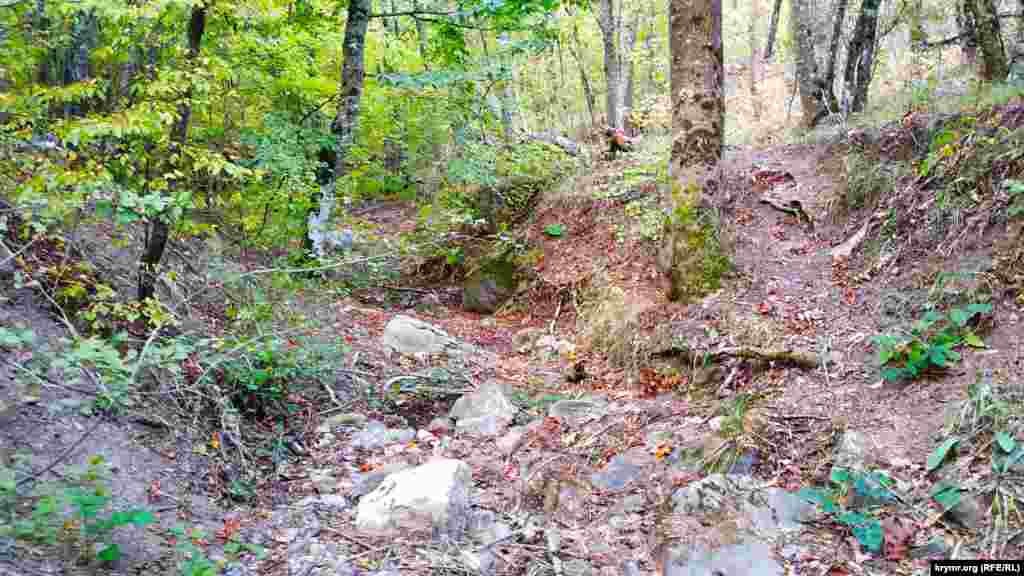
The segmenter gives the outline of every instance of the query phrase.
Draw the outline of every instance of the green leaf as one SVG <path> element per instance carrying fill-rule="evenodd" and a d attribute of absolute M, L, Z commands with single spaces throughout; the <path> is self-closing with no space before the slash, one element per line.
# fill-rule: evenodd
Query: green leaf
<path fill-rule="evenodd" d="M 881 372 L 881 376 L 883 380 L 893 382 L 901 380 L 905 374 L 905 370 L 902 368 L 898 368 L 893 367 L 885 369 Z"/>
<path fill-rule="evenodd" d="M 986 346 L 982 339 L 975 334 L 974 332 L 970 331 L 966 331 L 963 335 L 963 340 L 965 344 L 971 347 L 976 348 L 985 348 Z"/>
<path fill-rule="evenodd" d="M 960 489 L 954 485 L 946 483 L 941 483 L 932 490 L 931 497 L 939 504 L 945 512 L 953 508 L 959 504 L 961 499 Z"/>
<path fill-rule="evenodd" d="M 943 347 L 939 346 L 929 348 L 928 354 L 928 358 L 931 363 L 939 367 L 945 367 L 946 363 L 946 353 Z"/>
<path fill-rule="evenodd" d="M 991 303 L 975 303 L 968 305 L 967 310 L 971 317 L 978 314 L 986 314 L 991 312 L 993 307 Z"/>
<path fill-rule="evenodd" d="M 105 563 L 110 563 L 114 562 L 120 558 L 120 550 L 118 544 L 109 544 L 96 555 L 98 559 Z"/>
<path fill-rule="evenodd" d="M 949 318 L 957 327 L 962 328 L 966 325 L 970 318 L 970 316 L 963 310 L 959 308 L 954 308 L 949 311 Z"/>
<path fill-rule="evenodd" d="M 549 224 L 544 229 L 545 234 L 552 237 L 559 237 L 563 236 L 564 232 L 564 228 L 562 224 Z"/>
<path fill-rule="evenodd" d="M 96 214 L 102 218 L 112 218 L 114 211 L 113 205 L 112 201 L 108 200 L 98 200 L 96 203 Z"/>
<path fill-rule="evenodd" d="M 950 451 L 959 443 L 959 437 L 951 437 L 946 440 L 931 453 L 927 460 L 927 472 L 930 473 L 939 467 L 945 460 Z"/>
<path fill-rule="evenodd" d="M 852 532 L 856 538 L 864 548 L 874 553 L 880 552 L 883 539 L 883 530 L 880 523 L 876 520 L 871 521 L 861 525 L 852 527 Z"/>
<path fill-rule="evenodd" d="M 833 483 L 840 484 L 845 484 L 849 482 L 851 477 L 849 470 L 842 468 L 833 468 L 830 475 L 830 479 Z"/>
<path fill-rule="evenodd" d="M 1001 431 L 996 434 L 995 438 L 997 443 L 1002 450 L 1007 453 L 1012 453 L 1017 444 L 1014 438 L 1004 431 Z"/>

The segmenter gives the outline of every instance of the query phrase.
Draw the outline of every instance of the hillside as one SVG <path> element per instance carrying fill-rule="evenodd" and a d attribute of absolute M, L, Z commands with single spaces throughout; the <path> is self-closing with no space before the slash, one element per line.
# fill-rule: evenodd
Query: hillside
<path fill-rule="evenodd" d="M 2 304 L 5 462 L 15 465 L 2 498 L 34 483 L 84 507 L 81 493 L 60 486 L 92 486 L 94 475 L 60 470 L 67 464 L 110 463 L 107 490 L 114 508 L 147 510 L 157 522 L 134 528 L 127 516 L 110 533 L 122 552 L 111 573 L 171 573 L 176 562 L 220 560 L 235 574 L 550 573 L 667 573 L 783 574 L 908 573 L 925 569 L 929 558 L 1024 558 L 1021 518 L 1021 401 L 1022 210 L 1024 195 L 1001 182 L 1021 178 L 1019 130 L 1024 108 L 1013 102 L 979 114 L 913 115 L 879 128 L 854 130 L 803 144 L 728 149 L 713 206 L 715 230 L 732 259 L 717 291 L 688 305 L 667 302 L 657 265 L 657 220 L 662 208 L 656 176 L 645 172 L 643 151 L 600 162 L 537 198 L 525 220 L 509 231 L 523 267 L 514 295 L 493 316 L 464 311 L 461 282 L 495 245 L 468 233 L 461 260 L 436 256 L 398 257 L 397 248 L 416 232 L 418 207 L 408 200 L 380 201 L 349 209 L 345 227 L 356 231 L 352 253 L 321 277 L 274 273 L 274 253 L 236 252 L 214 236 L 173 245 L 179 284 L 196 297 L 180 301 L 178 327 L 150 332 L 126 311 L 108 312 L 114 327 L 128 331 L 127 348 L 163 355 L 146 364 L 112 359 L 103 347 L 75 347 L 70 355 L 92 370 L 73 371 L 60 338 L 82 328 L 81 317 L 56 315 L 54 297 L 71 306 L 70 283 L 25 281 L 60 264 L 81 277 L 95 303 L 105 283 L 130 285 L 135 256 L 118 247 L 121 232 L 96 224 L 29 237 L 8 229 Z M 0 573 L 70 573 L 83 538 L 69 536 L 93 517 L 72 515 L 50 539 L 0 539 Z M 122 410 L 104 411 L 95 403 L 129 375 L 139 378 Z M 36 515 L 12 507 L 27 535 L 47 519 L 35 498 Z M 174 524 L 205 528 L 205 536 L 166 536 Z M 232 332 L 251 319 L 255 332 Z M 829 514 L 828 506 L 863 515 Z M 927 174 L 908 167 L 932 162 Z"/>

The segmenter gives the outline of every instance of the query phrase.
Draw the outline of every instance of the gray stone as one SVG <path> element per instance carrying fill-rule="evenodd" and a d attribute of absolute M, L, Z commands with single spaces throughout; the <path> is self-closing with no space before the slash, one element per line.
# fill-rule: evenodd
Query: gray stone
<path fill-rule="evenodd" d="M 384 345 L 400 353 L 409 354 L 425 353 L 432 354 L 443 352 L 446 348 L 456 345 L 455 340 L 443 331 L 427 323 L 414 318 L 398 314 L 385 327 L 382 341 Z"/>
<path fill-rule="evenodd" d="M 490 382 L 480 387 L 478 391 L 461 396 L 453 405 L 449 413 L 449 417 L 456 421 L 456 429 L 490 435 L 496 435 L 502 433 L 507 425 L 512 422 L 518 410 L 509 399 L 504 386 L 496 382 Z"/>
<path fill-rule="evenodd" d="M 567 399 L 557 401 L 550 406 L 548 412 L 548 416 L 571 420 L 580 420 L 590 417 L 594 417 L 602 415 L 606 408 L 606 404 L 596 400 L 587 400 L 583 399 L 575 400 Z"/>
<path fill-rule="evenodd" d="M 515 426 L 507 431 L 503 436 L 496 441 L 496 447 L 500 453 L 507 456 L 515 452 L 522 444 L 525 438 L 526 430 L 525 426 Z"/>
<path fill-rule="evenodd" d="M 462 461 L 450 459 L 436 459 L 418 467 L 404 470 L 390 475 L 373 491 L 362 498 L 357 508 L 356 525 L 358 529 L 370 531 L 403 531 L 427 528 L 453 539 L 459 539 L 467 527 L 470 505 L 470 494 L 473 484 L 471 468 Z"/>
<path fill-rule="evenodd" d="M 385 465 L 379 468 L 363 474 L 352 474 L 354 485 L 351 491 L 352 497 L 359 498 L 373 491 L 390 475 L 399 472 L 408 468 L 409 464 L 402 462 L 394 462 Z"/>
<path fill-rule="evenodd" d="M 720 547 L 714 550 L 709 550 L 699 547 L 688 550 L 671 550 L 664 568 L 664 576 L 706 576 L 719 573 L 731 576 L 782 576 L 786 573 L 784 568 L 775 558 L 771 546 L 758 540 Z"/>

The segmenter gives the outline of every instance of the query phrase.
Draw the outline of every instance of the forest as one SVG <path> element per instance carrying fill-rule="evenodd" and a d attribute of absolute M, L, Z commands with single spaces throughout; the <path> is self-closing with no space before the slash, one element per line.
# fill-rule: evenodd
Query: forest
<path fill-rule="evenodd" d="M 248 0 L 0 0 L 0 576 L 43 574 L 328 574 L 735 575 L 928 573 L 930 561 L 1016 561 L 1024 551 L 1024 0 Z"/>

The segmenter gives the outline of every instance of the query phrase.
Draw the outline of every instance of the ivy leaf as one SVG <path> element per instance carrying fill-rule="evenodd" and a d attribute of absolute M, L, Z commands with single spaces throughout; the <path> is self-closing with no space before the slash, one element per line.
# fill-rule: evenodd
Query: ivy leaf
<path fill-rule="evenodd" d="M 544 229 L 545 234 L 551 237 L 559 237 L 563 236 L 564 232 L 564 228 L 562 224 L 549 224 Z"/>
<path fill-rule="evenodd" d="M 961 499 L 960 490 L 957 486 L 947 483 L 940 483 L 932 490 L 931 495 L 934 501 L 940 505 L 944 512 L 948 511 L 958 505 Z"/>
<path fill-rule="evenodd" d="M 984 342 L 974 332 L 970 331 L 966 331 L 963 336 L 963 340 L 965 344 L 971 347 L 976 348 L 985 348 L 986 346 Z"/>
<path fill-rule="evenodd" d="M 905 371 L 901 368 L 890 367 L 886 369 L 881 372 L 881 376 L 883 380 L 893 382 L 899 381 L 903 376 Z"/>
<path fill-rule="evenodd" d="M 98 552 L 97 557 L 99 560 L 105 563 L 111 563 L 117 561 L 121 556 L 119 545 L 111 543 L 102 550 Z"/>
<path fill-rule="evenodd" d="M 997 433 L 995 439 L 1001 449 L 1007 453 L 1012 453 L 1016 446 L 1016 442 L 1013 437 L 1004 431 Z"/>
<path fill-rule="evenodd" d="M 946 440 L 931 453 L 927 460 L 927 472 L 931 472 L 938 468 L 945 460 L 949 452 L 959 443 L 959 437 L 951 437 Z"/>
<path fill-rule="evenodd" d="M 954 308 L 949 311 L 949 318 L 957 327 L 962 328 L 966 325 L 970 318 L 970 316 L 963 310 L 959 308 Z"/>
<path fill-rule="evenodd" d="M 96 208 L 95 208 L 97 215 L 103 218 L 112 218 L 114 213 L 113 203 L 109 200 L 98 200 L 96 203 Z"/>

